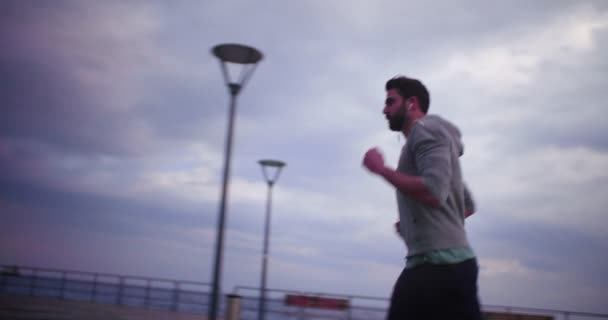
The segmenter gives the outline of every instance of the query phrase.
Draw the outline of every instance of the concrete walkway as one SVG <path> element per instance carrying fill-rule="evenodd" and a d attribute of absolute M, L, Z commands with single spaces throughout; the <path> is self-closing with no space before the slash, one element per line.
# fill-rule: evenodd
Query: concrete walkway
<path fill-rule="evenodd" d="M 0 295 L 0 319 L 5 320 L 145 320 L 205 320 L 207 315 L 175 312 L 153 309 L 147 309 L 132 307 L 63 300 L 57 298 L 35 297 L 11 295 Z"/>

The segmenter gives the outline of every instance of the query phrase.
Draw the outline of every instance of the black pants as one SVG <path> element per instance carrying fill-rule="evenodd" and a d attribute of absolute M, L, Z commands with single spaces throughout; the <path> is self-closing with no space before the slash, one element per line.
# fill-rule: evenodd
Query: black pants
<path fill-rule="evenodd" d="M 478 320 L 482 319 L 477 292 L 478 265 L 476 259 L 470 259 L 457 264 L 445 264 L 441 265 L 425 264 L 409 269 L 404 269 L 395 285 L 387 318 L 389 320 L 415 320 L 438 319 Z"/>

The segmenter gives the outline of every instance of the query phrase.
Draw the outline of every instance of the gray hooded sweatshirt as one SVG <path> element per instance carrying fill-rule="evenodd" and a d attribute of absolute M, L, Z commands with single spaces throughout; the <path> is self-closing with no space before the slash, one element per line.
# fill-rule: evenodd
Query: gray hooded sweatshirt
<path fill-rule="evenodd" d="M 400 218 L 400 231 L 408 249 L 408 257 L 436 250 L 458 248 L 470 248 L 464 228 L 465 201 L 472 210 L 473 202 L 463 182 L 459 158 L 463 153 L 463 146 L 459 129 L 446 120 L 436 115 L 428 115 L 416 121 L 402 150 L 398 168 L 400 172 L 410 175 L 422 177 L 426 187 L 440 203 L 439 208 L 427 205 L 397 191 L 397 199 Z"/>

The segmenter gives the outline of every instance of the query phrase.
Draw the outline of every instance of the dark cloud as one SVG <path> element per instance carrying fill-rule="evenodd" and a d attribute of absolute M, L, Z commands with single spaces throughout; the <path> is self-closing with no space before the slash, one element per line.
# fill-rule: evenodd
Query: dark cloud
<path fill-rule="evenodd" d="M 134 233 L 157 237 L 163 237 L 170 234 L 172 237 L 196 226 L 211 224 L 215 219 L 215 215 L 208 211 L 214 208 L 205 206 L 177 207 L 171 207 L 150 199 L 133 199 L 80 192 L 69 192 L 1 179 L 0 184 L 1 200 L 6 204 L 23 207 L 31 208 L 27 215 L 14 215 L 3 210 L 3 220 L 8 224 L 26 224 L 30 221 L 35 221 L 39 224 L 59 227 L 76 230 L 86 230 L 123 236 Z M 159 230 L 160 225 L 164 226 Z"/>
<path fill-rule="evenodd" d="M 120 134 L 120 118 L 109 121 L 111 116 L 104 108 L 104 101 L 97 100 L 101 93 L 95 93 L 79 79 L 78 70 L 83 64 L 100 62 L 78 54 L 91 48 L 83 47 L 73 25 L 79 22 L 72 10 L 63 10 L 71 7 L 58 3 L 54 6 L 43 5 L 39 7 L 23 2 L 13 2 L 9 19 L 3 21 L 2 43 L 4 48 L 0 54 L 0 65 L 2 69 L 0 98 L 4 115 L 0 121 L 0 134 L 6 138 L 17 138 L 33 140 L 53 146 L 65 151 L 88 153 L 124 153 L 128 148 L 120 148 L 115 142 Z M 77 24 L 84 37 L 89 26 Z M 99 49 L 112 50 L 101 43 Z M 103 68 L 103 65 L 92 65 L 93 68 Z M 106 137 L 115 135 L 113 140 Z M 92 52 L 84 52 L 93 56 Z"/>
<path fill-rule="evenodd" d="M 132 156 L 152 151 L 161 152 L 178 147 L 198 136 L 215 135 L 215 127 L 207 128 L 203 120 L 213 122 L 216 116 L 225 112 L 225 103 L 218 94 L 210 94 L 204 83 L 196 83 L 178 71 L 165 68 L 163 59 L 167 53 L 151 39 L 131 38 L 128 34 L 130 25 L 118 20 L 114 28 L 125 25 L 125 36 L 115 37 L 107 26 L 114 24 L 104 15 L 125 8 L 112 3 L 99 14 L 88 7 L 74 2 L 58 2 L 50 6 L 36 6 L 22 2 L 8 2 L 7 7 L 8 16 L 2 23 L 1 41 L 3 49 L 0 53 L 0 100 L 4 114 L 0 121 L 0 137 L 33 140 L 70 154 Z M 159 49 L 154 53 L 147 49 Z"/>

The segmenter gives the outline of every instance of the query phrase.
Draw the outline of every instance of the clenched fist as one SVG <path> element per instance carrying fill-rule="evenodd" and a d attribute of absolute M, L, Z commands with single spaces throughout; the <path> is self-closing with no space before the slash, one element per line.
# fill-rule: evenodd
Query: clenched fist
<path fill-rule="evenodd" d="M 380 174 L 385 167 L 384 160 L 383 156 L 377 148 L 370 148 L 365 154 L 363 160 L 363 165 L 371 172 L 376 174 Z"/>

